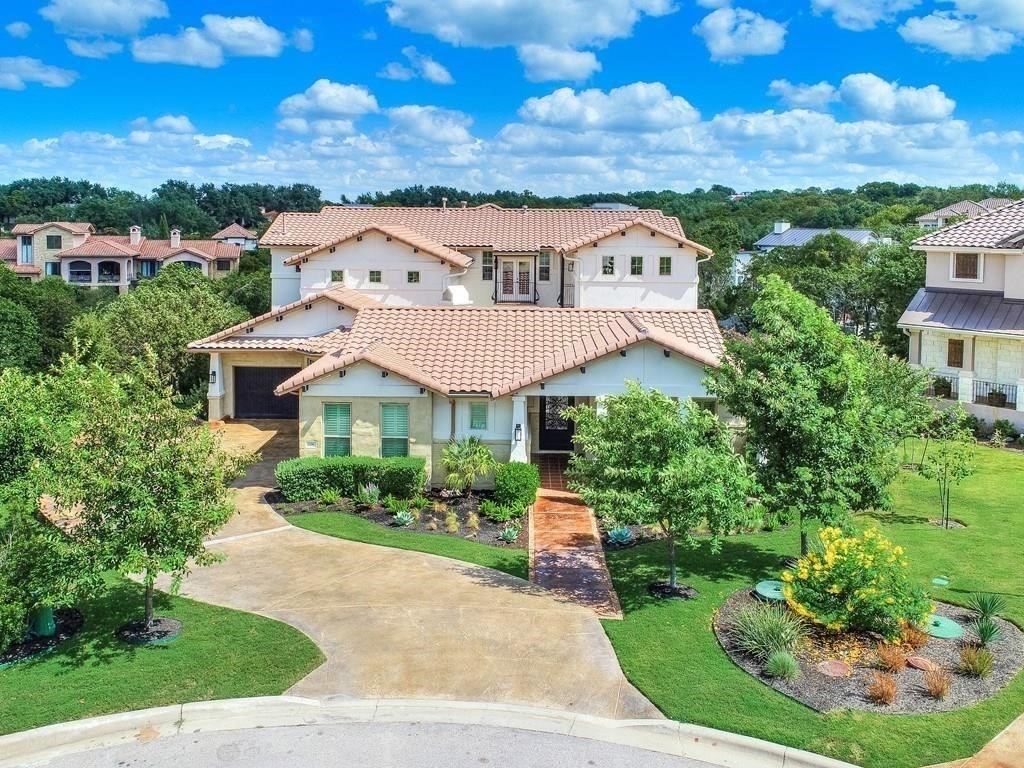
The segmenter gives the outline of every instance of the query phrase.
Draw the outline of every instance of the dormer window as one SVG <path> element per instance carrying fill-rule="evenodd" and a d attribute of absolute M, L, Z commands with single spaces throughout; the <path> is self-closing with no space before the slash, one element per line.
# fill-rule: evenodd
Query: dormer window
<path fill-rule="evenodd" d="M 951 280 L 982 281 L 982 258 L 980 254 L 970 253 L 954 253 L 953 258 Z"/>

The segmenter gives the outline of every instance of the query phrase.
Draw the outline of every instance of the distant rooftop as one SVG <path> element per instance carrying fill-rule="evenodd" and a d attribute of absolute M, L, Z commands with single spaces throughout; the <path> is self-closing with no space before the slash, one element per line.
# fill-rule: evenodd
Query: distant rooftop
<path fill-rule="evenodd" d="M 799 247 L 805 245 L 817 236 L 826 235 L 834 232 L 860 245 L 870 244 L 878 241 L 875 233 L 869 229 L 794 228 L 787 222 L 776 222 L 773 231 L 754 243 L 754 249 L 766 250 L 778 247 Z"/>

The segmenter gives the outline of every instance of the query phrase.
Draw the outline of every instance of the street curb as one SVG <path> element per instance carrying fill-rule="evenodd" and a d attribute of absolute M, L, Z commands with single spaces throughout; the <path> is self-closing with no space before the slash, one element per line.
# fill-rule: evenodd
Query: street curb
<path fill-rule="evenodd" d="M 326 725 L 344 723 L 429 723 L 493 726 L 578 737 L 698 760 L 726 768 L 855 768 L 851 764 L 754 738 L 667 720 L 617 720 L 552 709 L 501 704 L 424 700 L 356 699 L 337 697 L 318 699 L 290 696 L 279 696 L 199 702 L 130 712 L 52 725 L 0 737 L 0 768 L 27 768 L 62 756 L 133 742 L 144 743 L 181 734 L 289 726 Z"/>

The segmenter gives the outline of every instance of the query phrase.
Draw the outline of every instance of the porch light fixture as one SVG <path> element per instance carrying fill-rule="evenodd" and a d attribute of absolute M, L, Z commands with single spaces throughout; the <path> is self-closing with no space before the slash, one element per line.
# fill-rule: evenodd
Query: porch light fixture
<path fill-rule="evenodd" d="M 627 354 L 626 350 L 620 350 L 619 354 L 620 354 L 621 357 L 626 357 L 627 355 Z"/>
<path fill-rule="evenodd" d="M 514 441 L 517 443 L 521 442 L 523 434 L 522 429 L 522 424 L 516 424 L 514 431 Z"/>
<path fill-rule="evenodd" d="M 388 375 L 388 371 L 384 370 L 380 372 L 382 373 L 381 374 L 382 378 L 386 378 Z"/>
<path fill-rule="evenodd" d="M 667 350 L 663 350 L 663 353 L 664 357 L 669 358 L 671 353 L 670 352 L 670 351 L 666 349 Z"/>
<path fill-rule="evenodd" d="M 339 378 L 344 378 L 346 374 L 346 370 L 343 369 L 339 371 Z"/>
<path fill-rule="evenodd" d="M 580 372 L 581 374 L 585 374 L 586 372 L 586 366 L 581 366 L 580 368 Z"/>
<path fill-rule="evenodd" d="M 301 387 L 301 391 L 303 392 L 307 392 L 309 389 L 309 385 L 304 385 Z"/>
<path fill-rule="evenodd" d="M 216 370 L 211 370 L 209 374 L 209 383 L 214 384 L 217 382 L 217 374 Z"/>

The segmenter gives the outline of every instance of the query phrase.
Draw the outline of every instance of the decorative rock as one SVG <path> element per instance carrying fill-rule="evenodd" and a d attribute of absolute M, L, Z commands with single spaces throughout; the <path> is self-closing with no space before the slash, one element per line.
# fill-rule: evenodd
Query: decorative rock
<path fill-rule="evenodd" d="M 785 599 L 782 592 L 783 585 L 781 581 L 773 580 L 765 580 L 760 582 L 756 585 L 754 590 L 758 597 L 769 602 L 777 602 Z"/>
<path fill-rule="evenodd" d="M 832 678 L 841 678 L 850 677 L 853 671 L 851 665 L 839 660 L 827 660 L 819 663 L 816 667 L 821 674 Z"/>
<path fill-rule="evenodd" d="M 938 669 L 938 665 L 928 659 L 918 656 L 911 655 L 907 657 L 907 664 L 909 667 L 923 671 L 928 671 Z"/>

